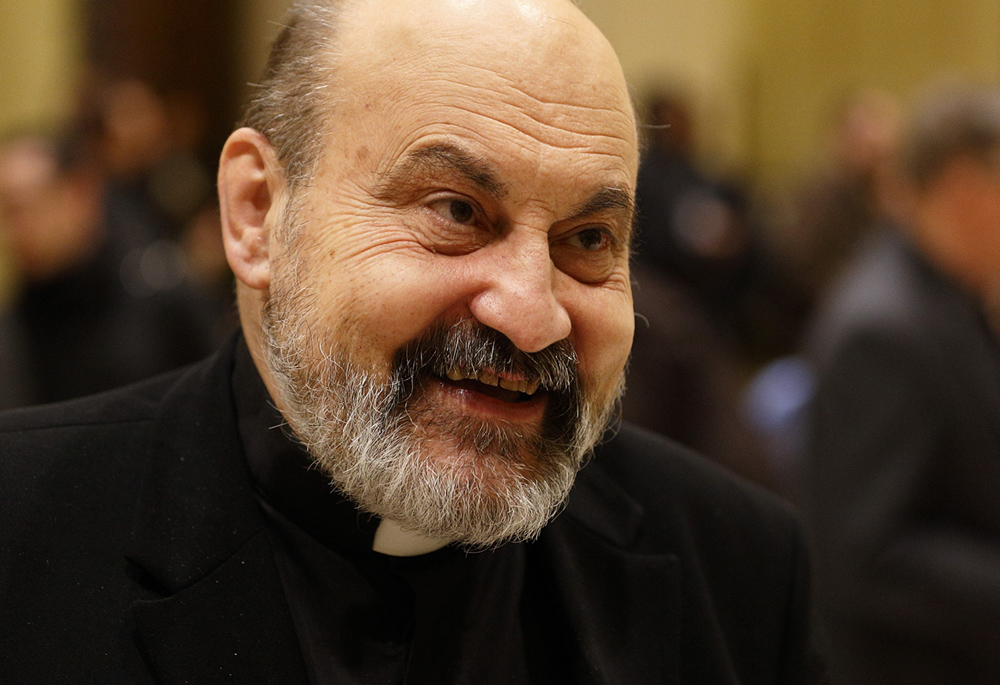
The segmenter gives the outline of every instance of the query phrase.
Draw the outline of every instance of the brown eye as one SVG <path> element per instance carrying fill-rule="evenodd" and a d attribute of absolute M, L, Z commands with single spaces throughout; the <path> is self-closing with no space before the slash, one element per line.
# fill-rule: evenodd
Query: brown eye
<path fill-rule="evenodd" d="M 474 218 L 475 214 L 474 208 L 467 202 L 460 200 L 452 200 L 449 204 L 449 212 L 453 220 L 459 223 L 466 223 L 470 221 Z"/>
<path fill-rule="evenodd" d="M 550 254 L 554 264 L 561 271 L 583 283 L 600 283 L 608 279 L 614 271 L 627 263 L 628 256 L 627 249 L 623 250 L 621 243 L 607 227 L 595 226 L 581 229 L 552 243 L 550 247 Z"/>
<path fill-rule="evenodd" d="M 429 205 L 431 209 L 445 219 L 449 221 L 464 225 L 469 224 L 475 221 L 477 217 L 477 209 L 471 202 L 457 198 L 448 198 L 435 201 Z"/>
<path fill-rule="evenodd" d="M 575 244 L 584 250 L 590 252 L 598 251 L 609 245 L 610 238 L 605 230 L 598 228 L 589 228 L 580 231 L 571 238 L 570 242 Z"/>

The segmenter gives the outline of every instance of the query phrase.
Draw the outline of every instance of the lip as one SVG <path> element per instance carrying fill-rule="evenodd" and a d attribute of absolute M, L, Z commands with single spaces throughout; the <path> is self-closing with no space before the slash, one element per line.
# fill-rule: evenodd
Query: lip
<path fill-rule="evenodd" d="M 465 387 L 461 387 L 455 383 L 432 375 L 427 390 L 434 399 L 455 406 L 464 413 L 495 421 L 524 424 L 541 422 L 547 405 L 548 393 L 541 389 L 529 399 L 518 402 L 510 402 L 487 395 Z"/>

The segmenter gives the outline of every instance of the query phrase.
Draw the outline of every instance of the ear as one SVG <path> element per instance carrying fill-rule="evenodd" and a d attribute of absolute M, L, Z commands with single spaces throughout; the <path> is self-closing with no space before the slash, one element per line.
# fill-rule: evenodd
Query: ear
<path fill-rule="evenodd" d="M 285 183 L 274 150 L 263 135 L 251 128 L 241 128 L 230 135 L 221 154 L 218 177 L 218 184 L 223 240 L 228 263 L 239 281 L 255 290 L 267 290 L 270 280 L 270 254 L 272 231 L 279 217 L 280 209 L 279 197 Z"/>

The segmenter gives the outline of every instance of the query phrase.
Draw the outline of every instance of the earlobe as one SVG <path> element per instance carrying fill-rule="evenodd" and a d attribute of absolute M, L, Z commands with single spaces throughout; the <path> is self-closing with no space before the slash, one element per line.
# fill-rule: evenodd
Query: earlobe
<path fill-rule="evenodd" d="M 229 264 L 239 281 L 252 289 L 263 290 L 269 286 L 270 274 L 270 250 L 272 230 L 278 218 L 279 208 L 278 199 L 283 186 L 283 178 L 273 149 L 265 137 L 253 129 L 241 128 L 230 135 L 221 154 L 218 177 L 218 184 L 224 246 Z"/>

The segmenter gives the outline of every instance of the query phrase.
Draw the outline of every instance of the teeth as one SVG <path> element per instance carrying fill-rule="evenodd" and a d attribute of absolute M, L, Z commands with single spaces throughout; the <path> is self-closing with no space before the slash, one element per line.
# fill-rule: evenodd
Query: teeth
<path fill-rule="evenodd" d="M 514 381 L 501 378 L 499 380 L 499 387 L 512 391 L 519 392 L 523 392 L 523 387 L 524 383 L 521 381 Z"/>
<path fill-rule="evenodd" d="M 466 379 L 476 380 L 484 384 L 494 386 L 498 386 L 511 391 L 523 393 L 530 396 L 536 393 L 540 386 L 540 381 L 536 380 L 532 381 L 526 380 L 509 380 L 504 378 L 500 378 L 494 374 L 484 371 L 477 375 L 464 372 L 457 367 L 454 367 L 447 372 L 447 376 L 450 380 L 455 381 Z"/>

